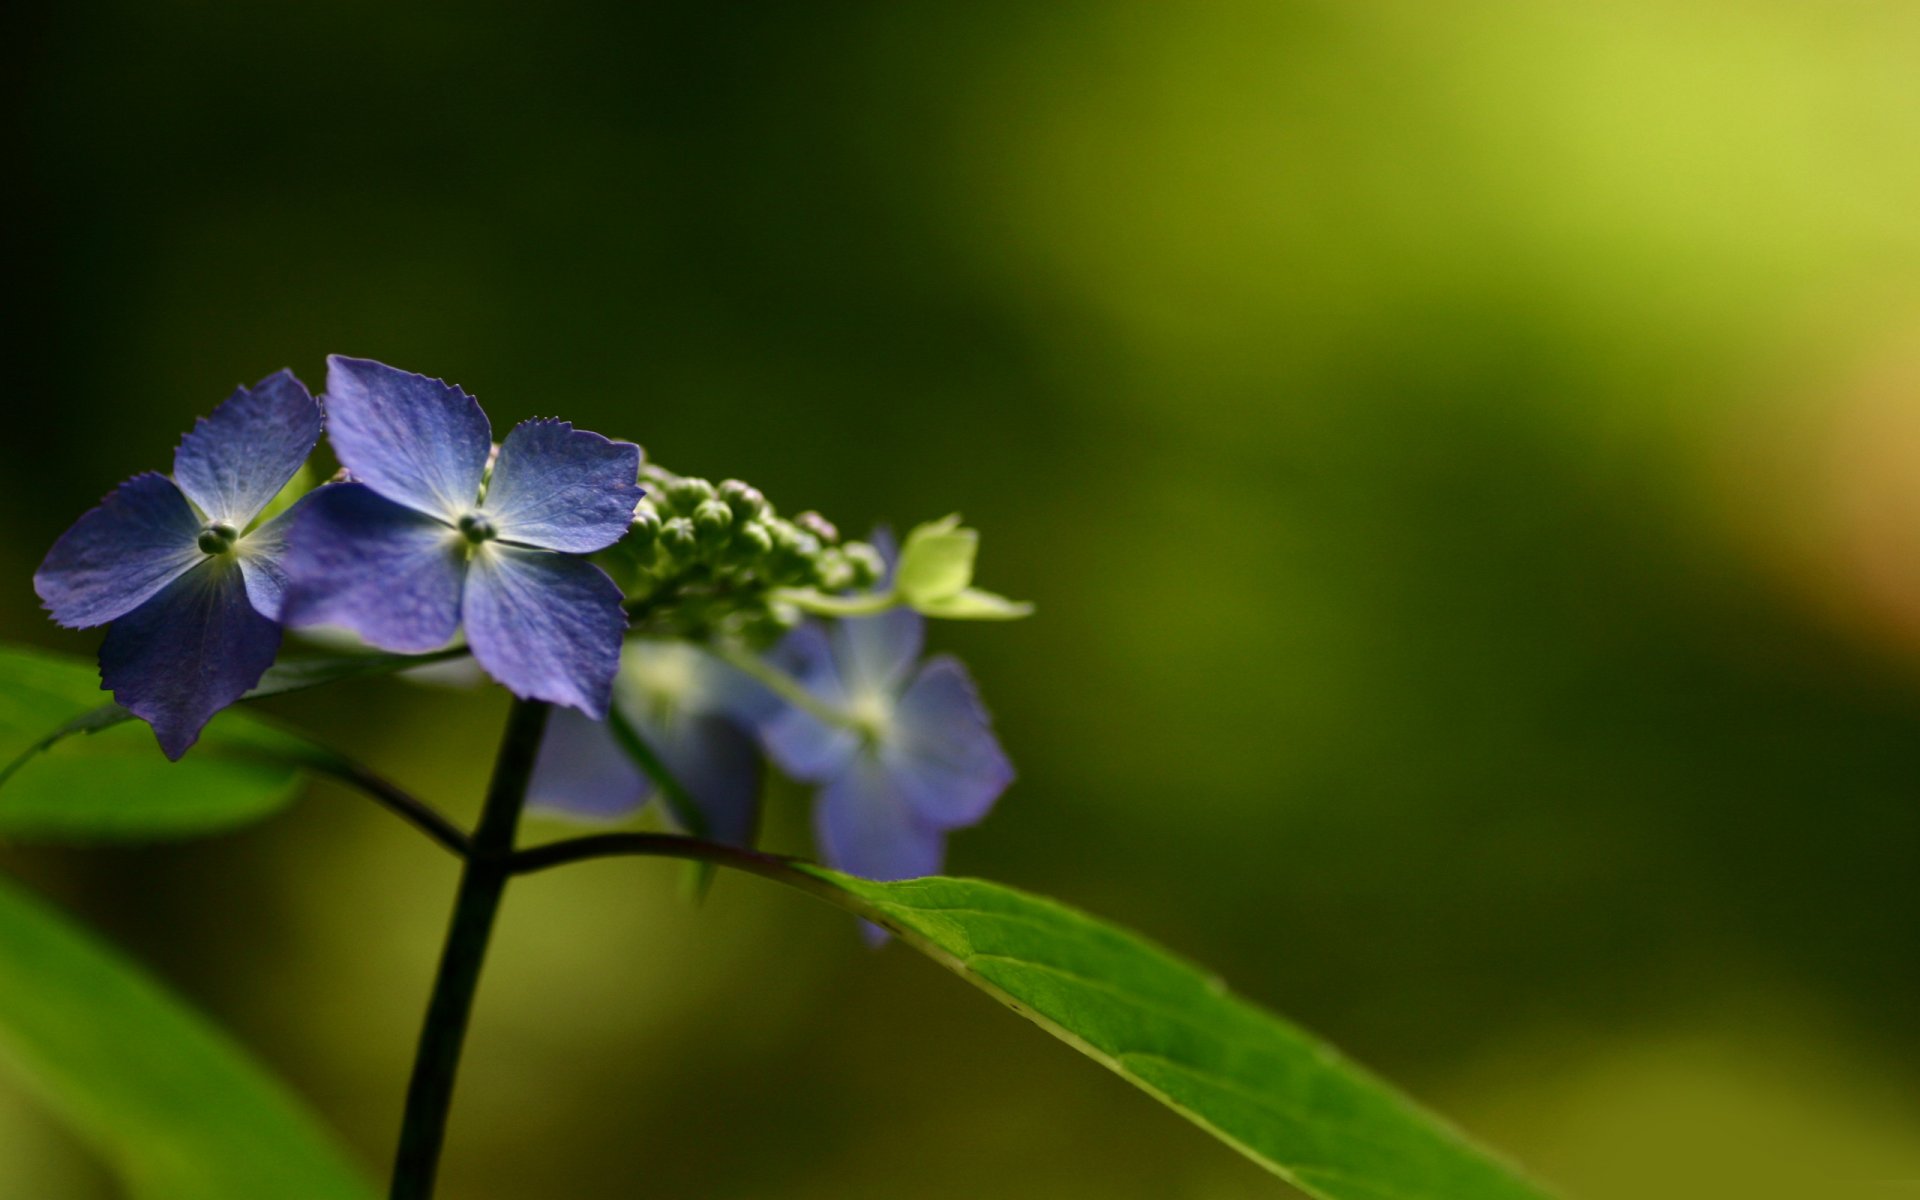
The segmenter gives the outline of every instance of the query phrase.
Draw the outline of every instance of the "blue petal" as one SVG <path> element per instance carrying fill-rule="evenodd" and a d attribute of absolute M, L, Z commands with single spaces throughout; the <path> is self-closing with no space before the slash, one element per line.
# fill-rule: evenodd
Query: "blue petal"
<path fill-rule="evenodd" d="M 575 430 L 569 422 L 550 420 L 521 422 L 503 441 L 483 505 L 504 540 L 555 550 L 587 554 L 613 544 L 627 532 L 635 506 L 643 494 L 636 482 L 640 459 L 638 446 L 614 442 L 595 433 Z"/>
<path fill-rule="evenodd" d="M 596 718 L 605 716 L 619 662 L 620 646 L 626 623 L 620 590 L 606 574 L 586 560 L 552 552 L 524 549 L 494 541 L 484 543 L 472 557 L 464 597 L 467 637 L 477 661 L 497 680 L 521 698 L 545 700 L 577 709 Z"/>
<path fill-rule="evenodd" d="M 767 751 L 784 772 L 795 779 L 818 782 L 843 774 L 860 744 L 856 735 L 845 728 L 829 725 L 799 707 L 779 708 L 760 722 L 760 734 Z M 805 688 L 829 705 L 843 706 L 847 699 L 826 635 L 818 626 L 806 625 L 787 637 L 773 655 L 774 661 L 795 676 Z"/>
<path fill-rule="evenodd" d="M 918 658 L 923 644 L 924 618 L 912 609 L 897 608 L 875 616 L 843 619 L 834 626 L 833 651 L 845 686 L 852 694 L 875 693 L 888 694 L 897 690 Z"/>
<path fill-rule="evenodd" d="M 529 784 L 528 799 L 531 806 L 593 821 L 616 821 L 636 811 L 647 800 L 652 784 L 620 746 L 606 724 L 564 708 L 551 715 Z"/>
<path fill-rule="evenodd" d="M 202 524 L 174 483 L 155 472 L 131 478 L 78 520 L 53 546 L 34 577 L 34 586 L 56 623 L 80 629 L 109 622 L 138 607 L 206 557 L 196 544 Z"/>
<path fill-rule="evenodd" d="M 280 620 L 288 581 L 283 561 L 294 521 L 308 501 L 320 492 L 309 492 L 284 511 L 243 536 L 236 545 L 235 550 L 250 598 L 256 609 L 269 618 Z"/>
<path fill-rule="evenodd" d="M 823 858 L 833 868 L 880 881 L 920 877 L 938 873 L 944 857 L 945 832 L 921 821 L 892 785 L 887 771 L 871 758 L 862 755 L 849 770 L 821 788 L 815 812 L 816 835 Z"/>
<path fill-rule="evenodd" d="M 462 583 L 466 570 L 464 538 L 445 524 L 385 499 L 363 484 L 335 484 L 316 490 L 299 505 L 282 565 L 287 581 L 281 619 L 291 626 L 334 625 L 348 628 L 372 645 L 394 652 L 417 653 L 442 647 L 454 636 L 460 622 Z"/>
<path fill-rule="evenodd" d="M 954 658 L 943 656 L 930 660 L 894 705 L 882 754 L 898 793 L 926 823 L 945 829 L 974 824 L 983 818 L 1013 778 L 1013 769 L 991 730 L 989 717 L 965 668 Z"/>
<path fill-rule="evenodd" d="M 728 716 L 749 727 L 772 715 L 784 702 L 761 683 L 694 643 L 643 638 L 629 640 L 623 648 L 621 684 L 617 685 L 617 694 L 630 698 L 626 709 L 633 713 L 645 712 L 648 704 L 662 701 L 673 710 L 690 714 Z"/>
<path fill-rule="evenodd" d="M 174 455 L 174 478 L 181 489 L 210 521 L 223 521 L 243 531 L 303 464 L 317 442 L 322 428 L 321 410 L 304 385 L 285 369 L 260 381 L 251 389 L 239 388 L 183 438 Z"/>
<path fill-rule="evenodd" d="M 475 400 L 457 386 L 372 361 L 330 355 L 326 399 L 329 437 L 338 458 L 356 481 L 365 483 L 387 499 L 452 522 L 475 507 L 491 443 L 490 424 Z"/>
<path fill-rule="evenodd" d="M 166 756 L 177 761 L 195 741 L 210 718 L 254 686 L 273 661 L 280 641 L 280 626 L 259 613 L 249 599 L 239 570 L 231 560 L 208 560 L 177 579 L 147 603 L 113 623 L 100 649 L 101 680 L 119 703 L 150 723 Z"/>
<path fill-rule="evenodd" d="M 700 811 L 709 838 L 735 845 L 752 846 L 757 832 L 763 771 L 759 750 L 752 736 L 732 721 L 713 715 L 683 715 L 663 721 L 635 719 L 636 727 Z"/>

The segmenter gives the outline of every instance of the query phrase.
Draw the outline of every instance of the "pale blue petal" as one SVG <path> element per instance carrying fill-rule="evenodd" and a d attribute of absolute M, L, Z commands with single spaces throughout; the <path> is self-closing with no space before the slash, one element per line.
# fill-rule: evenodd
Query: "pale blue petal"
<path fill-rule="evenodd" d="M 240 573 L 232 560 L 207 560 L 180 577 L 145 604 L 114 622 L 100 648 L 101 682 L 123 706 L 150 723 L 166 756 L 178 760 L 193 743 L 212 716 L 251 689 L 273 662 L 280 640 L 280 627 L 254 609 Z"/>
<path fill-rule="evenodd" d="M 892 786 L 886 771 L 870 757 L 862 756 L 850 769 L 821 788 L 815 811 L 816 836 L 824 861 L 836 869 L 878 881 L 912 878 L 939 873 L 944 856 L 945 832 L 923 822 Z"/>
<path fill-rule="evenodd" d="M 701 813 L 707 838 L 735 845 L 752 847 L 757 832 L 762 780 L 762 762 L 754 737 L 734 722 L 713 715 L 683 715 L 666 721 L 636 720 L 634 724 Z"/>
<path fill-rule="evenodd" d="M 329 441 L 352 477 L 391 501 L 452 521 L 475 507 L 491 443 L 490 423 L 476 401 L 457 386 L 372 361 L 330 355 L 326 400 Z"/>
<path fill-rule="evenodd" d="M 1014 777 L 1013 769 L 991 729 L 990 719 L 965 668 L 952 657 L 940 656 L 928 662 L 894 705 L 881 755 L 898 793 L 928 825 L 949 829 L 981 821 Z"/>
<path fill-rule="evenodd" d="M 202 524 L 174 483 L 156 472 L 132 477 L 79 519 L 54 545 L 33 578 L 35 589 L 56 623 L 80 629 L 103 624 L 137 608 L 207 556 L 196 545 Z"/>
<path fill-rule="evenodd" d="M 465 540 L 446 524 L 388 500 L 362 484 L 335 484 L 318 489 L 300 504 L 281 564 L 287 580 L 281 618 L 291 626 L 332 625 L 350 629 L 371 645 L 394 652 L 420 653 L 448 644 L 460 624 L 463 579 L 466 573 Z"/>
<path fill-rule="evenodd" d="M 911 609 L 897 608 L 878 615 L 839 620 L 833 628 L 833 652 L 846 688 L 855 695 L 874 693 L 889 694 L 898 690 L 921 652 L 925 619 Z"/>
<path fill-rule="evenodd" d="M 185 435 L 174 455 L 174 477 L 182 491 L 210 521 L 221 521 L 243 531 L 305 462 L 319 438 L 323 424 L 321 410 L 304 385 L 284 369 L 249 388 L 240 388 Z"/>
<path fill-rule="evenodd" d="M 799 707 L 782 707 L 762 719 L 758 729 L 769 755 L 789 777 L 818 783 L 843 773 L 859 746 L 859 738 L 847 729 L 825 723 Z M 770 659 L 795 677 L 807 690 L 829 705 L 842 706 L 848 701 L 826 635 L 817 625 L 806 625 L 787 636 Z"/>
<path fill-rule="evenodd" d="M 522 698 L 544 700 L 574 708 L 596 718 L 605 716 L 619 662 L 620 646 L 626 623 L 620 588 L 602 571 L 583 558 L 504 545 L 496 541 L 480 545 L 470 565 L 463 601 L 468 641 L 476 658 L 491 676 Z"/>
<path fill-rule="evenodd" d="M 570 422 L 534 419 L 517 425 L 504 440 L 487 490 L 484 511 L 491 517 L 501 539 L 559 551 L 587 553 L 610 546 L 626 534 L 635 507 L 643 493 L 636 481 L 640 458 L 638 446 L 612 441 L 598 434 L 574 429 Z"/>
<path fill-rule="evenodd" d="M 650 782 L 618 743 L 607 724 L 565 708 L 551 714 L 527 791 L 530 806 L 590 821 L 614 821 L 629 816 L 640 808 L 652 790 Z"/>

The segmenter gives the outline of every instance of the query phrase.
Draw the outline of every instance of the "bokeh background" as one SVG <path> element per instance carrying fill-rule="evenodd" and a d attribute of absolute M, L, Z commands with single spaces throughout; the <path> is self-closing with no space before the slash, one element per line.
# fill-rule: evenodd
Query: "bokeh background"
<path fill-rule="evenodd" d="M 463 382 L 505 423 L 555 413 L 636 441 L 676 470 L 750 479 L 788 510 L 817 506 L 851 529 L 962 512 L 986 532 L 982 583 L 1040 604 L 1031 622 L 936 632 L 974 666 L 1022 776 L 989 823 L 955 839 L 952 867 L 1063 897 L 1196 956 L 1582 1197 L 1891 1195 L 1920 1178 L 1920 186 L 1920 10 L 1906 3 L 1197 0 L 1188 3 L 236 5 L 171 1 L 30 7 L 5 41 L 12 308 L 0 480 L 0 635 L 82 653 L 93 644 L 41 620 L 27 578 L 50 540 L 117 480 L 165 462 L 176 436 L 236 384 L 289 365 L 318 385 L 327 351 L 368 355 Z M 680 902 L 674 865 L 620 860 L 516 884 L 480 1001 L 447 1156 L 448 1197 L 1241 1198 L 1287 1189 L 913 954 L 865 951 L 841 915 L 751 879 L 724 878 L 703 909 Z M 0 851 L 0 864 L 84 916 L 232 1028 L 320 1109 L 372 1171 L 383 1171 L 454 874 L 441 854 L 353 797 L 321 787 L 291 815 L 245 833 L 170 847 Z M 383 681 L 279 706 L 452 809 L 472 812 L 504 704 Z M 0 1077 L 0 1196 L 112 1196 L 104 1171 Z M 804 845 L 804 795 L 778 792 L 773 841 Z"/>

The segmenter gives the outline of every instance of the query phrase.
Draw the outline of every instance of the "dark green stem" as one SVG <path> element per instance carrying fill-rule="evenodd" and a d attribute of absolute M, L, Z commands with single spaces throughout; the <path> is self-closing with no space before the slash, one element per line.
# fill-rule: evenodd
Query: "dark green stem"
<path fill-rule="evenodd" d="M 500 747 L 494 773 L 464 868 L 415 1060 L 390 1192 L 391 1200 L 425 1200 L 432 1195 L 460 1056 L 485 955 L 504 888 L 513 871 L 511 858 L 518 820 L 550 707 L 545 702 L 515 700 Z"/>

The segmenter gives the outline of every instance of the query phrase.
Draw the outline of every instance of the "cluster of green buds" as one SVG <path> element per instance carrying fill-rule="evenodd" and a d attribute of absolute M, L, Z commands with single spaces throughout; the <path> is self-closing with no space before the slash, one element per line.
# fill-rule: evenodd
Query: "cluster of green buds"
<path fill-rule="evenodd" d="M 685 636 L 706 637 L 721 632 L 757 645 L 769 642 L 801 621 L 802 611 L 782 599 L 783 593 L 841 593 L 873 588 L 887 570 L 880 553 L 866 542 L 843 540 L 834 524 L 815 511 L 782 517 L 759 489 L 737 479 L 715 483 L 646 463 L 639 478 L 647 493 L 636 509 L 629 535 L 614 549 L 608 565 L 627 592 L 635 617 Z"/>

